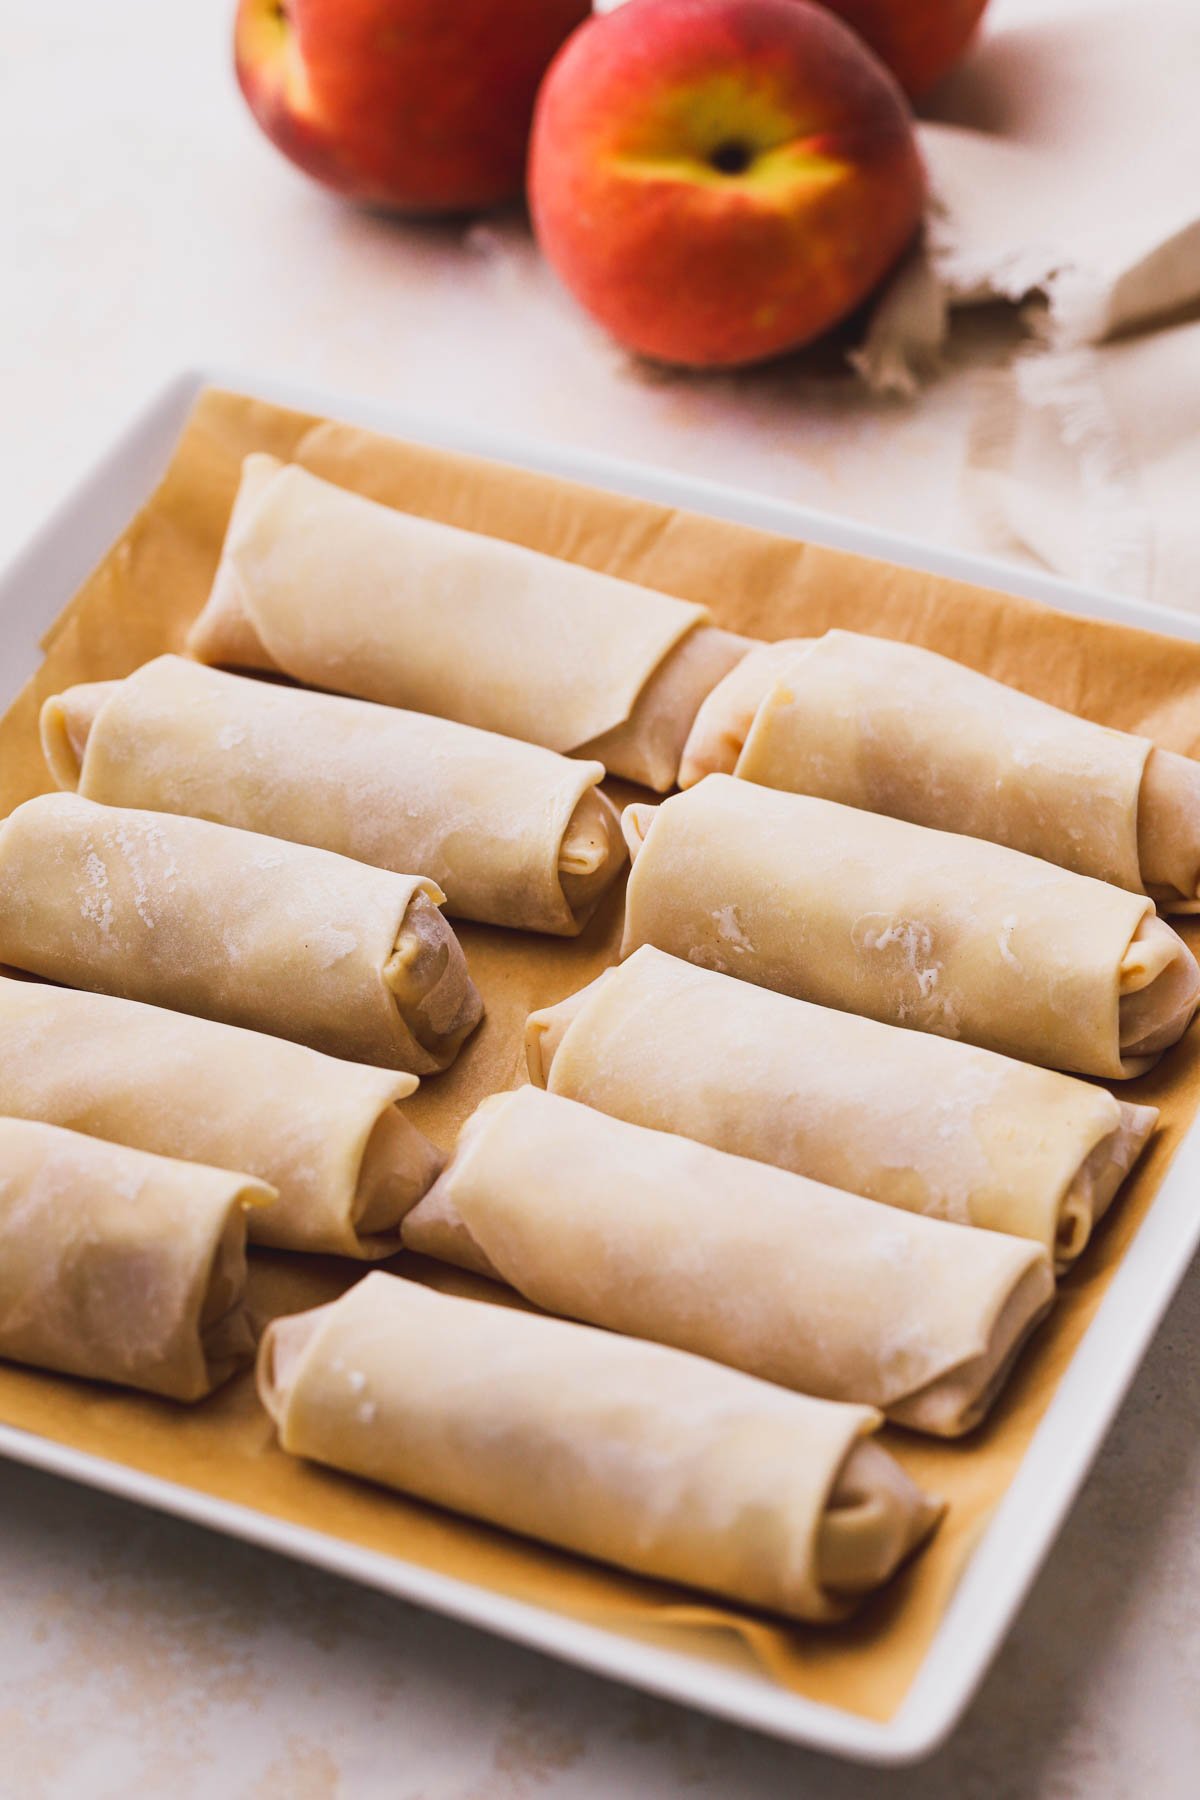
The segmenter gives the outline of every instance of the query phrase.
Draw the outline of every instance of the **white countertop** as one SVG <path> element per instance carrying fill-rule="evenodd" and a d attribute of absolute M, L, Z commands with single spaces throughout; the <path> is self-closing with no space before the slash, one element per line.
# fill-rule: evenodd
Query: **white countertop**
<path fill-rule="evenodd" d="M 0 1795 L 111 1800 L 126 1796 L 475 1800 L 812 1794 L 831 1800 L 1190 1797 L 1200 1756 L 1200 1287 L 1194 1280 L 1175 1304 L 1081 1501 L 968 1720 L 941 1756 L 907 1775 L 854 1770 L 702 1719 L 255 1551 L 19 1469 L 0 1472 Z M 580 318 L 539 263 L 517 217 L 475 226 L 406 226 L 353 213 L 306 184 L 258 136 L 233 88 L 228 43 L 232 0 L 8 0 L 4 22 L 0 327 L 4 349 L 1 563 L 159 384 L 183 366 L 219 361 L 436 414 L 669 465 L 945 542 L 974 543 L 956 490 L 976 377 L 1011 335 L 1006 325 L 981 317 L 960 334 L 946 374 L 916 407 L 870 400 L 823 354 L 748 376 L 694 381 L 637 370 Z M 996 0 L 996 13 L 1029 11 L 1036 0 Z"/>

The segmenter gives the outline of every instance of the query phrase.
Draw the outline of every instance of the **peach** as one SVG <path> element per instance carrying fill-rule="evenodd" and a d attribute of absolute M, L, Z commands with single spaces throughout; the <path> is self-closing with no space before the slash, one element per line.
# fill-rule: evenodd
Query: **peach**
<path fill-rule="evenodd" d="M 920 98 L 938 83 L 961 58 L 978 25 L 988 0 L 823 0 L 830 9 L 849 23 L 893 72 L 911 98 Z"/>
<path fill-rule="evenodd" d="M 537 86 L 555 50 L 590 11 L 588 0 L 239 0 L 235 28 L 235 58 L 238 81 L 256 119 L 272 142 L 309 175 L 357 201 L 406 212 L 449 213 L 484 209 L 521 194 L 529 126 Z"/>
<path fill-rule="evenodd" d="M 925 181 L 907 104 L 893 78 L 848 26 L 808 0 L 633 0 L 579 28 L 553 61 L 538 99 L 531 142 L 529 192 L 535 230 L 544 253 L 574 297 L 624 345 L 653 359 L 696 367 L 729 367 L 756 362 L 807 343 L 857 307 L 895 263 L 918 228 Z"/>

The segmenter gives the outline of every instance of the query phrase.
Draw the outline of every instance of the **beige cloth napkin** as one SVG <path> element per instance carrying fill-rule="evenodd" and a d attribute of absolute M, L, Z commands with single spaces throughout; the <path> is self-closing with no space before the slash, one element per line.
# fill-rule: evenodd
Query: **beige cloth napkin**
<path fill-rule="evenodd" d="M 940 92 L 939 118 L 919 128 L 933 192 L 925 244 L 876 315 L 863 359 L 897 355 L 899 334 L 916 319 L 915 341 L 920 351 L 940 329 L 929 308 L 930 283 L 948 306 L 1045 296 L 1042 330 L 1057 343 L 1097 342 L 1164 317 L 1200 300 L 1200 110 L 1195 91 L 1200 71 L 1200 0 L 1093 0 L 1064 14 L 993 31 Z"/>
<path fill-rule="evenodd" d="M 1153 330 L 1101 346 L 1031 351 L 981 384 L 980 405 L 968 454 L 966 494 L 989 546 L 999 551 L 1025 550 L 1053 568 L 1089 585 L 1192 612 L 1200 612 L 1200 319 L 1171 329 Z"/>
<path fill-rule="evenodd" d="M 1077 580 L 1169 606 L 1200 612 L 1200 446 L 1200 325 L 1166 325 L 1200 302 L 1200 0 L 1076 0 L 1067 10 L 993 30 L 938 96 L 939 119 L 920 128 L 933 194 L 925 240 L 879 304 L 855 364 L 876 390 L 912 393 L 944 343 L 952 308 L 992 301 L 1027 302 L 1026 323 L 1041 348 L 1018 356 L 1008 370 L 982 380 L 964 490 L 979 530 L 992 548 L 1024 551 Z"/>
<path fill-rule="evenodd" d="M 935 201 L 930 231 L 931 260 L 953 303 L 997 297 L 1016 300 L 1037 289 L 1048 298 L 1048 329 L 1056 341 L 1095 342 L 1168 315 L 1200 298 L 1200 12 L 1198 0 L 1096 0 L 1089 6 L 995 33 L 969 58 L 939 100 L 939 121 L 921 130 Z"/>

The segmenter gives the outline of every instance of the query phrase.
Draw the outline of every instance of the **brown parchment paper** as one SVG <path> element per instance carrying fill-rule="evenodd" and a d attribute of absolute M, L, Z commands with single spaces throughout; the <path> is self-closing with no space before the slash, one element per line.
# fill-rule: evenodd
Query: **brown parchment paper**
<path fill-rule="evenodd" d="M 1186 753 L 1200 749 L 1200 646 L 1057 613 L 1023 600 L 497 465 L 399 442 L 213 390 L 200 398 L 161 485 L 47 635 L 45 664 L 0 722 L 0 812 L 53 785 L 39 753 L 36 723 L 41 698 L 75 681 L 122 675 L 163 650 L 178 650 L 207 593 L 244 454 L 265 449 L 345 486 L 418 513 L 509 539 L 710 605 L 721 624 L 764 637 L 815 634 L 834 624 L 919 642 L 1104 723 L 1141 730 Z M 949 1515 L 930 1547 L 847 1627 L 797 1628 L 587 1563 L 283 1456 L 247 1375 L 192 1410 L 13 1367 L 0 1367 L 0 1416 L 6 1423 L 528 1601 L 724 1662 L 754 1660 L 790 1689 L 877 1720 L 891 1716 L 911 1683 L 970 1550 L 1011 1479 L 1065 1368 L 1200 1102 L 1200 1028 L 1147 1078 L 1120 1086 L 1123 1096 L 1160 1105 L 1163 1124 L 1134 1178 L 1075 1270 L 987 1426 L 964 1442 L 938 1444 L 889 1427 L 882 1439 L 924 1486 L 949 1498 Z M 481 1096 L 523 1079 L 522 1032 L 527 1011 L 570 994 L 616 957 L 622 904 L 617 892 L 580 939 L 570 942 L 457 925 L 488 1010 L 485 1022 L 450 1073 L 427 1081 L 407 1109 L 443 1147 Z M 262 1318 L 334 1298 L 362 1269 L 328 1259 L 255 1253 L 251 1301 Z M 407 1256 L 393 1266 L 438 1287 L 514 1303 L 497 1288 Z M 1183 929 L 1198 948 L 1200 921 Z"/>

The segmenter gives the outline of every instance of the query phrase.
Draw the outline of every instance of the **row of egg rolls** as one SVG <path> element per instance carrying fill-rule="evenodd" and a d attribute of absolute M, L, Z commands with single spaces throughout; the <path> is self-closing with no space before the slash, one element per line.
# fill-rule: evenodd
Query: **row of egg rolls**
<path fill-rule="evenodd" d="M 1155 914 L 1152 900 L 993 843 L 715 774 L 657 806 L 634 804 L 623 815 L 634 864 L 629 884 L 622 955 L 646 943 L 676 956 L 823 1005 L 954 1038 L 1041 1065 L 1112 1079 L 1142 1074 L 1184 1033 L 1200 1002 L 1200 968 L 1180 937 Z"/>
<path fill-rule="evenodd" d="M 502 1281 L 545 1310 L 696 1353 L 809 1395 L 873 1405 L 900 1423 L 938 1435 L 957 1437 L 987 1413 L 1022 1345 L 1052 1302 L 1055 1278 L 1046 1252 L 1036 1243 L 886 1207 L 764 1163 L 737 1157 L 671 1133 L 646 1129 L 530 1086 L 484 1100 L 464 1126 L 449 1164 L 401 1226 L 406 1246 Z"/>
<path fill-rule="evenodd" d="M 1168 912 L 1200 911 L 1200 763 L 1155 746 L 1149 739 L 1105 727 L 1030 696 L 932 651 L 914 645 L 833 629 L 820 638 L 758 645 L 711 693 L 699 710 L 682 759 L 679 783 L 688 788 L 709 773 L 736 773 L 739 778 L 889 815 L 909 822 L 986 839 L 1151 897 Z"/>
<path fill-rule="evenodd" d="M 807 1398 L 675 1350 L 498 1305 L 448 1297 L 376 1271 L 331 1305 L 274 1321 L 263 1336 L 258 1365 L 259 1391 L 285 1450 L 599 1560 L 813 1623 L 843 1619 L 929 1535 L 941 1510 L 870 1437 L 881 1421 L 872 1409 Z"/>
<path fill-rule="evenodd" d="M 172 1160 L 31 1120 L 0 1117 L 0 1357 L 135 1388 L 181 1401 L 195 1401 L 213 1390 L 253 1355 L 254 1337 L 245 1309 L 246 1207 L 270 1206 L 272 1188 L 244 1174 Z"/>
<path fill-rule="evenodd" d="M 193 1399 L 245 1358 L 244 1239 L 366 1256 L 405 1244 L 503 1280 L 536 1304 L 608 1330 L 455 1299 L 375 1274 L 333 1305 L 271 1325 L 260 1354 L 259 1388 L 285 1448 L 607 1561 L 809 1620 L 840 1618 L 925 1538 L 938 1510 L 868 1438 L 881 1416 L 950 1437 L 979 1423 L 1069 1265 L 1150 1131 L 1154 1113 L 993 1051 L 1111 1076 L 1147 1067 L 1195 1011 L 1200 971 L 1137 894 L 1187 906 L 1198 888 L 1178 820 L 1194 803 L 1186 761 L 1095 726 L 1073 733 L 1024 695 L 994 703 L 918 667 L 907 690 L 843 634 L 790 651 L 760 690 L 733 765 L 744 781 L 846 803 L 804 818 L 726 801 L 719 784 L 626 818 L 636 865 L 622 967 L 529 1024 L 530 1088 L 483 1103 L 447 1166 L 395 1108 L 416 1081 L 347 1065 L 240 1025 L 420 1073 L 447 1066 L 480 1010 L 456 941 L 436 911 L 563 935 L 580 930 L 623 860 L 599 765 L 665 792 L 700 704 L 684 774 L 690 782 L 763 671 L 696 606 L 367 502 L 264 457 L 248 463 L 217 579 L 190 646 L 201 659 L 288 676 L 338 694 L 270 686 L 165 656 L 121 683 L 88 684 L 47 702 L 42 733 L 55 779 L 81 797 L 29 803 L 0 829 L 0 959 L 99 994 L 0 982 L 0 1112 L 0 1155 L 19 1183 L 0 1211 L 0 1353 Z M 930 849 L 839 818 L 850 805 L 1022 849 L 1128 889 L 1111 904 L 1043 891 L 1018 867 Z M 892 1030 L 885 1018 L 991 1046 L 969 1049 Z M 935 1105 L 937 1125 L 918 1145 L 914 1094 Z M 1084 928 L 1073 968 L 1054 911 Z M 113 1139 L 101 1144 L 31 1120 L 33 1114 Z M 933 770 L 914 801 L 904 766 Z M 870 1015 L 808 1007 L 771 987 Z"/>
<path fill-rule="evenodd" d="M 558 558 L 400 512 L 260 454 L 247 459 L 212 591 L 188 643 L 199 661 L 256 669 L 599 760 L 610 772 L 663 791 L 721 771 L 995 841 L 1155 898 L 1171 911 L 1200 909 L 1200 766 L 1134 735 L 1114 731 L 1033 698 L 921 647 L 835 630 L 818 639 L 760 643 L 716 628 L 705 609 Z"/>
<path fill-rule="evenodd" d="M 479 1020 L 483 1008 L 457 939 L 439 910 L 440 890 L 424 877 L 375 869 L 335 854 L 189 817 L 106 807 L 75 795 L 55 794 L 26 801 L 0 825 L 0 962 L 47 979 L 151 1003 L 292 1039 L 341 1057 L 425 1075 L 446 1068 Z"/>
<path fill-rule="evenodd" d="M 433 1145 L 405 1118 L 398 1104 L 419 1086 L 415 1076 L 341 1061 L 280 1038 L 108 995 L 0 978 L 0 1115 L 37 1120 L 168 1157 L 242 1171 L 276 1189 L 277 1200 L 248 1214 L 249 1241 L 287 1249 L 371 1259 L 398 1250 L 400 1220 L 435 1178 L 443 1159 Z"/>
<path fill-rule="evenodd" d="M 644 946 L 573 997 L 529 1015 L 526 1038 L 528 1075 L 539 1087 L 642 1126 L 682 1135 L 911 1212 L 1031 1239 L 1044 1248 L 1062 1273 L 1078 1258 L 1157 1121 L 1156 1108 L 1123 1102 L 1101 1087 L 982 1049 L 816 1005 L 736 980 Z"/>
<path fill-rule="evenodd" d="M 616 810 L 598 788 L 605 767 L 439 718 L 232 675 L 174 656 L 161 656 L 122 681 L 86 684 L 49 697 L 40 714 L 44 752 L 59 787 L 111 806 L 184 814 L 323 849 L 393 872 L 417 871 L 442 891 L 449 915 L 557 935 L 576 935 L 627 860 Z"/>
<path fill-rule="evenodd" d="M 541 552 L 397 511 L 261 454 L 247 458 L 212 591 L 189 636 L 189 650 L 202 662 L 285 674 L 307 685 L 444 717 L 555 750 L 596 758 L 612 773 L 664 792 L 674 784 L 688 729 L 704 696 L 750 647 L 750 641 L 713 627 L 706 609 Z"/>
<path fill-rule="evenodd" d="M 287 1450 L 639 1572 L 689 1583 L 737 1600 L 819 1623 L 844 1617 L 926 1538 L 941 1512 L 868 1437 L 880 1421 L 874 1410 L 791 1394 L 695 1357 L 497 1306 L 444 1298 L 408 1282 L 375 1275 L 326 1308 L 278 1319 L 269 1327 L 259 1356 L 260 1393 Z M 172 1161 L 39 1123 L 5 1118 L 0 1121 L 0 1356 L 185 1400 L 200 1399 L 248 1359 L 253 1339 L 244 1308 L 246 1206 L 273 1199 L 265 1184 L 192 1163 Z"/>

